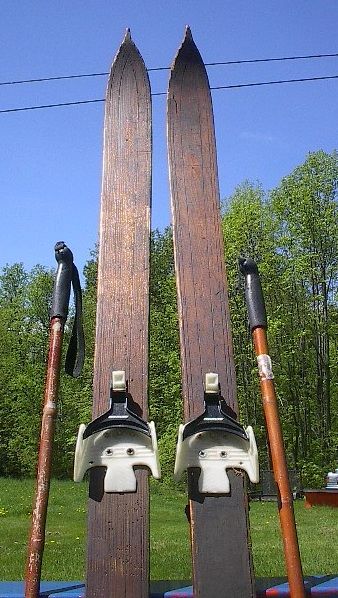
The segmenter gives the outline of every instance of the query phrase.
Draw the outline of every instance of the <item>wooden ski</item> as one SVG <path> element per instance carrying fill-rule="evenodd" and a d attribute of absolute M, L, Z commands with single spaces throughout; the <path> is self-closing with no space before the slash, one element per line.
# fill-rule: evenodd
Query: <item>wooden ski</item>
<path fill-rule="evenodd" d="M 104 129 L 104 147 L 99 246 L 98 281 L 93 393 L 93 419 L 106 412 L 109 402 L 109 388 L 113 369 L 124 371 L 135 412 L 147 420 L 148 364 L 148 310 L 150 214 L 151 190 L 151 101 L 149 81 L 143 60 L 132 40 L 128 30 L 112 65 L 107 88 Z M 148 472 L 144 469 L 136 470 L 137 486 L 136 492 L 118 493 L 104 493 L 105 468 L 93 468 L 90 474 L 86 598 L 149 598 L 149 515 Z"/>
<path fill-rule="evenodd" d="M 168 94 L 168 142 L 175 262 L 178 298 L 183 396 L 185 421 L 189 422 L 204 412 L 203 381 L 208 372 L 218 373 L 221 392 L 227 405 L 237 414 L 236 387 L 221 226 L 215 139 L 211 96 L 206 70 L 188 27 L 185 37 L 172 66 Z M 201 470 L 188 466 L 188 485 L 194 593 L 194 598 L 248 598 L 254 596 L 254 585 L 248 522 L 248 507 L 244 475 L 240 470 L 229 470 L 230 493 L 205 494 L 200 492 L 198 482 Z"/>

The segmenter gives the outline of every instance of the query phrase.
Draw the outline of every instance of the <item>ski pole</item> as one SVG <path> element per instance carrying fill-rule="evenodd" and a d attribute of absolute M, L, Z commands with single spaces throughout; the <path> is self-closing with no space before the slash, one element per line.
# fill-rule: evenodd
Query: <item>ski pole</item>
<path fill-rule="evenodd" d="M 25 598 L 39 598 L 39 593 L 42 562 L 45 540 L 45 531 L 51 472 L 52 454 L 52 448 L 57 412 L 57 406 L 64 327 L 67 319 L 71 285 L 73 283 L 76 311 L 72 335 L 67 354 L 65 368 L 67 372 L 74 377 L 79 376 L 82 368 L 84 356 L 84 341 L 82 323 L 82 307 L 81 290 L 78 272 L 73 262 L 73 254 L 63 241 L 55 244 L 55 255 L 58 265 L 53 292 L 50 320 L 49 345 L 45 383 L 44 402 L 41 427 L 35 498 L 33 506 L 32 520 L 26 568 Z"/>
<path fill-rule="evenodd" d="M 267 326 L 266 310 L 257 264 L 250 258 L 239 258 L 240 269 L 245 278 L 245 294 L 253 342 L 258 364 L 260 379 L 260 385 L 272 465 L 274 477 L 278 493 L 278 506 L 284 550 L 284 554 L 291 598 L 305 598 L 305 594 L 302 570 L 293 505 L 293 497 L 290 485 L 278 406 L 274 383 L 271 361 L 269 353 L 266 330 Z"/>

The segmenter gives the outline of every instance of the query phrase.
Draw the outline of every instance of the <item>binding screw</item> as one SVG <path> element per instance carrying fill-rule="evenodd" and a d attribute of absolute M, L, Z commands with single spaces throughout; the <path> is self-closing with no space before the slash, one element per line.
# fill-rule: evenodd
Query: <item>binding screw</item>
<path fill-rule="evenodd" d="M 227 456 L 227 452 L 225 451 L 221 451 L 220 453 L 220 457 L 222 458 L 226 458 Z"/>
<path fill-rule="evenodd" d="M 201 450 L 199 452 L 199 456 L 200 458 L 204 458 L 206 456 L 205 451 Z"/>
<path fill-rule="evenodd" d="M 133 448 L 128 448 L 126 452 L 127 452 L 128 455 L 133 455 L 135 451 L 134 450 Z"/>
<path fill-rule="evenodd" d="M 112 448 L 111 450 L 110 448 L 106 450 L 106 454 L 109 455 L 111 455 L 113 453 Z"/>

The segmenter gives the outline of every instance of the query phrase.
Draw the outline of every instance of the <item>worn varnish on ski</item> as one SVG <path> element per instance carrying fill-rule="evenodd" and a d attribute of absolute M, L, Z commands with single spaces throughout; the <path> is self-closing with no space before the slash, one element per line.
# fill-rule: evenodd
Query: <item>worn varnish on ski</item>
<path fill-rule="evenodd" d="M 104 130 L 104 151 L 99 246 L 97 310 L 93 392 L 93 419 L 106 411 L 109 405 L 109 389 L 112 370 L 125 370 L 129 389 L 139 414 L 147 420 L 149 243 L 150 229 L 151 159 L 151 102 L 149 81 L 144 63 L 128 31 L 112 65 L 107 89 Z M 90 472 L 87 572 L 86 598 L 148 598 L 148 580 L 149 576 L 148 555 L 149 532 L 148 513 L 148 472 L 143 469 L 137 471 L 137 491 L 123 494 L 108 494 L 103 492 L 104 468 L 95 468 Z"/>
<path fill-rule="evenodd" d="M 236 386 L 230 327 L 223 244 L 221 229 L 216 153 L 211 97 L 206 69 L 188 28 L 185 38 L 172 66 L 168 94 L 168 143 L 176 275 L 177 281 L 184 411 L 186 422 L 203 413 L 203 385 L 205 373 L 218 372 L 222 395 L 227 403 L 237 414 Z M 194 593 L 195 598 L 217 598 L 221 596 L 235 598 L 248 598 L 254 595 L 252 566 L 247 515 L 248 509 L 243 472 L 229 471 L 231 491 L 228 495 L 201 495 L 198 490 L 199 470 L 189 468 L 188 478 Z"/>

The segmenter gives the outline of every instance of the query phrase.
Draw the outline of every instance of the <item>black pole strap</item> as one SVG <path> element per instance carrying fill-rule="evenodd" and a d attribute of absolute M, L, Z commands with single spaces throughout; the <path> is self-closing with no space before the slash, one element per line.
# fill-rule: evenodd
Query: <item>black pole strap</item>
<path fill-rule="evenodd" d="M 78 271 L 75 265 L 73 263 L 72 282 L 75 305 L 75 313 L 72 332 L 67 352 L 65 363 L 65 369 L 66 373 L 75 378 L 79 377 L 81 373 L 84 361 L 85 353 L 85 346 L 82 311 L 82 294 L 79 275 Z"/>
<path fill-rule="evenodd" d="M 58 265 L 54 286 L 50 318 L 57 317 L 62 318 L 65 324 L 68 314 L 71 284 L 73 287 L 75 306 L 75 313 L 72 331 L 65 362 L 65 369 L 66 373 L 73 377 L 78 377 L 81 373 L 84 361 L 85 347 L 82 312 L 82 295 L 79 274 L 77 269 L 73 262 L 73 254 L 63 241 L 55 244 L 55 255 Z"/>
<path fill-rule="evenodd" d="M 253 259 L 249 258 L 239 258 L 239 267 L 241 272 L 245 277 L 245 295 L 251 331 L 257 327 L 267 328 L 267 319 L 264 298 L 259 273 L 257 265 Z"/>

